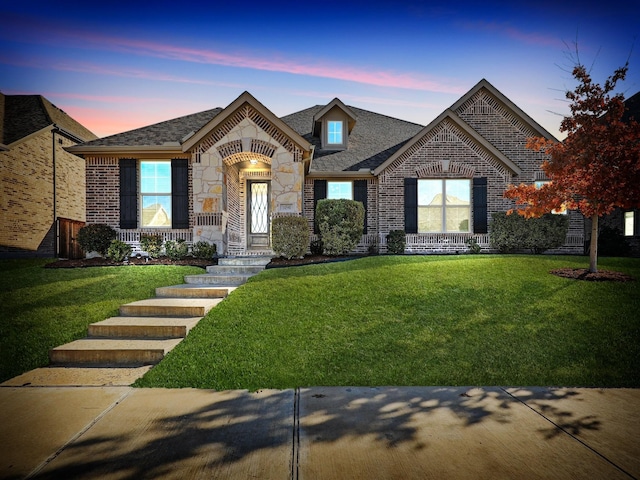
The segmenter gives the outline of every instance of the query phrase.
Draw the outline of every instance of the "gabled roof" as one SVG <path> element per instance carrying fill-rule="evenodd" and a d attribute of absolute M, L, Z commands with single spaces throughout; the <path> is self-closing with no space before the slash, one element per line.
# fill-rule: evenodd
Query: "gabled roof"
<path fill-rule="evenodd" d="M 622 117 L 623 121 L 627 121 L 629 118 L 633 118 L 640 123 L 640 92 L 638 92 L 625 100 L 625 111 Z"/>
<path fill-rule="evenodd" d="M 322 150 L 321 139 L 313 134 L 314 119 L 322 117 L 322 111 L 326 109 L 326 105 L 317 105 L 307 109 L 282 117 L 283 121 L 289 125 L 315 147 L 314 156 L 310 172 L 355 172 L 364 170 L 368 173 L 382 163 L 418 132 L 422 129 L 421 125 L 390 117 L 354 107 L 347 107 L 358 120 L 349 137 L 349 144 L 348 149 L 338 151 L 328 149 Z"/>
<path fill-rule="evenodd" d="M 142 148 L 174 150 L 181 153 L 181 142 L 190 134 L 198 130 L 221 112 L 221 107 L 161 122 L 148 126 L 113 135 L 72 147 L 68 150 L 73 153 L 82 154 L 97 152 L 105 152 L 111 149 L 136 151 Z"/>
<path fill-rule="evenodd" d="M 357 117 L 351 109 L 344 104 L 341 100 L 336 97 L 328 104 L 313 116 L 313 133 L 316 137 L 320 135 L 321 123 L 322 118 L 331 110 L 336 107 L 343 111 L 348 118 L 348 133 L 350 133 L 355 125 Z"/>
<path fill-rule="evenodd" d="M 248 104 L 260 113 L 264 118 L 270 122 L 293 142 L 309 155 L 311 148 L 311 144 L 288 125 L 276 116 L 249 93 L 245 91 L 239 97 L 185 141 L 182 146 L 184 152 L 188 151 L 207 136 L 210 132 L 220 125 L 244 105 Z"/>
<path fill-rule="evenodd" d="M 490 143 L 484 139 L 481 135 L 465 122 L 451 109 L 447 109 L 429 124 L 408 141 L 383 163 L 374 170 L 373 174 L 378 175 L 399 157 L 419 143 L 421 139 L 444 121 L 448 120 L 452 122 L 473 140 L 478 145 L 503 164 L 516 175 L 521 174 L 521 169 L 507 157 Z"/>
<path fill-rule="evenodd" d="M 5 95 L 0 93 L 0 114 L 3 118 L 0 122 L 0 143 L 7 145 L 17 142 L 43 129 L 57 127 L 68 135 L 73 137 L 80 141 L 95 140 L 97 136 L 46 99 L 40 95 Z"/>
<path fill-rule="evenodd" d="M 480 90 L 485 89 L 508 109 L 525 124 L 534 130 L 540 136 L 557 141 L 555 137 L 512 102 L 491 84 L 486 79 L 482 79 L 464 95 L 450 107 L 450 110 L 456 111 Z"/>

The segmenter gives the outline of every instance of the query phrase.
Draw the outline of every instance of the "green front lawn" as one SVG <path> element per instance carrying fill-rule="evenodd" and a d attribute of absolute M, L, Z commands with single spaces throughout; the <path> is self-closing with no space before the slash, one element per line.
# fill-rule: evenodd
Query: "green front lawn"
<path fill-rule="evenodd" d="M 621 271 L 632 275 L 639 280 L 627 283 L 575 281 L 548 274 L 550 270 L 564 267 L 583 268 L 589 264 L 585 257 L 475 255 L 471 256 L 382 256 L 329 264 L 268 270 L 253 278 L 209 313 L 179 346 L 135 385 L 146 387 L 190 387 L 224 389 L 292 388 L 298 386 L 342 385 L 484 385 L 640 386 L 640 259 L 600 259 L 600 268 Z"/>
<path fill-rule="evenodd" d="M 122 304 L 155 296 L 155 287 L 183 283 L 183 275 L 203 272 L 202 268 L 166 266 L 139 266 L 68 269 L 46 269 L 42 267 L 50 260 L 0 260 L 0 382 L 24 372 L 48 364 L 48 353 L 49 349 L 86 336 L 88 324 L 117 315 L 118 307 Z"/>

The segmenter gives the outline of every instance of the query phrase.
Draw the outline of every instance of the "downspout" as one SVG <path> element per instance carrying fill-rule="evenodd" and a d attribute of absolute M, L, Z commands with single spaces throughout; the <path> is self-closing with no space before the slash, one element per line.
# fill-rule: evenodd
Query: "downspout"
<path fill-rule="evenodd" d="M 58 242 L 59 240 L 58 235 L 57 212 L 56 208 L 57 204 L 56 175 L 56 140 L 55 136 L 58 131 L 55 123 L 52 130 L 52 156 L 53 184 L 53 217 L 54 239 L 54 258 L 58 258 Z"/>

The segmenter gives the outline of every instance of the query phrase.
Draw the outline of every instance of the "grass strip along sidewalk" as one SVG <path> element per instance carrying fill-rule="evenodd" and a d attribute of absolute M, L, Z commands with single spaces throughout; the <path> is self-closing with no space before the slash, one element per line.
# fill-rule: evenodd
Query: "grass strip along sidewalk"
<path fill-rule="evenodd" d="M 589 263 L 585 257 L 479 255 L 475 256 L 382 256 L 337 263 L 268 270 L 253 278 L 209 313 L 180 345 L 135 385 L 146 387 L 190 387 L 224 389 L 292 388 L 297 386 L 342 385 L 370 386 L 399 385 L 514 385 L 640 387 L 640 259 L 601 259 L 600 269 L 618 270 L 636 277 L 636 282 L 588 282 L 557 277 L 548 273 L 558 268 L 583 268 Z"/>

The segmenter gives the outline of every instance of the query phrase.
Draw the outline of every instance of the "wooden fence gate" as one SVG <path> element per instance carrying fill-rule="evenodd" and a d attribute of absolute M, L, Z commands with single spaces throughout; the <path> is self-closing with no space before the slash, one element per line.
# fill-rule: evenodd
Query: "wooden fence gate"
<path fill-rule="evenodd" d="M 59 218 L 59 258 L 78 259 L 84 257 L 84 253 L 77 241 L 77 235 L 79 231 L 85 224 L 85 222 L 77 221 L 63 218 Z"/>

